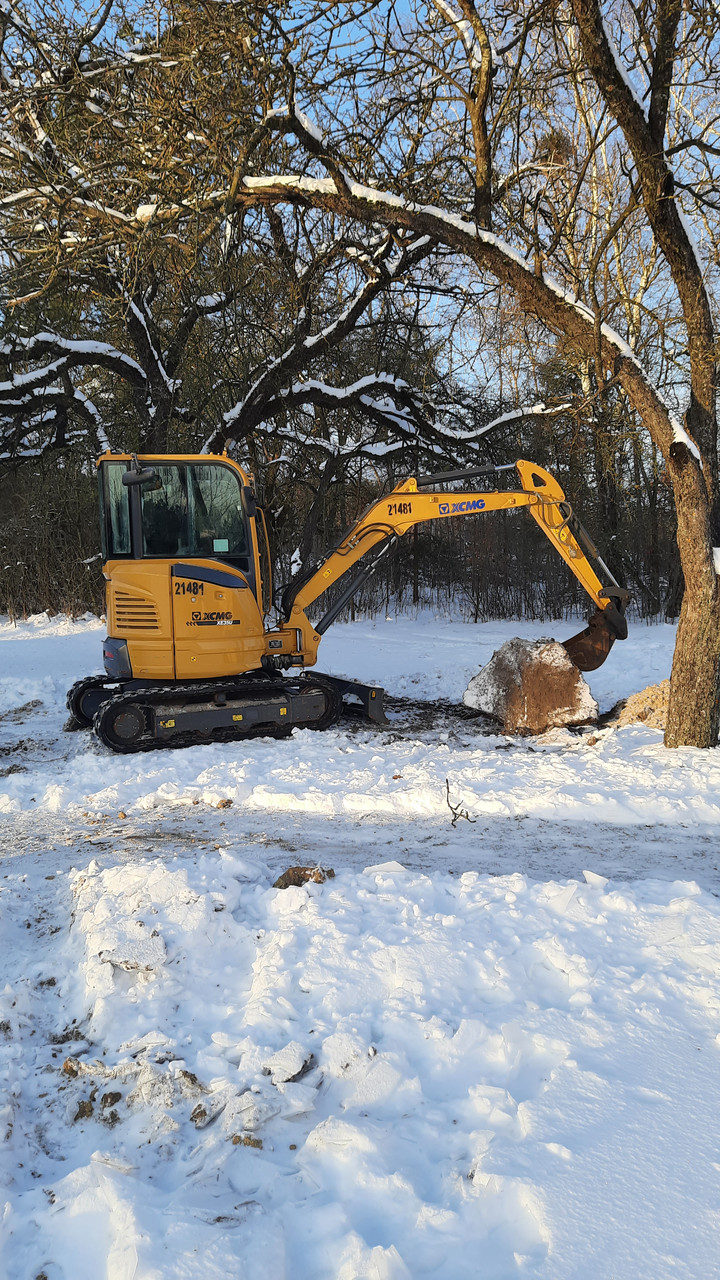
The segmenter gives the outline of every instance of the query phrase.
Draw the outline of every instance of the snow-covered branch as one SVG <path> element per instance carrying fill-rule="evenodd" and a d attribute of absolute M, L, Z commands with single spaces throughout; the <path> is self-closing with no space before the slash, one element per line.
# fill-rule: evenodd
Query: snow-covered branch
<path fill-rule="evenodd" d="M 26 396 L 36 395 L 41 387 L 47 388 L 59 378 L 61 374 L 73 368 L 92 365 L 117 373 L 135 387 L 143 387 L 146 381 L 145 372 L 137 362 L 111 345 L 89 340 L 72 340 L 51 332 L 41 332 L 29 338 L 19 336 L 0 343 L 0 353 L 11 365 L 35 357 L 50 356 L 55 358 L 35 369 L 13 375 L 11 379 L 0 383 L 0 405 L 21 404 Z"/>
<path fill-rule="evenodd" d="M 537 315 L 552 331 L 566 334 L 593 357 L 597 350 L 596 320 L 593 312 L 547 272 L 539 271 L 501 237 L 441 207 L 413 201 L 394 193 L 350 181 L 347 189 L 339 190 L 333 178 L 314 178 L 294 173 L 275 176 L 247 175 L 237 200 L 249 206 L 271 202 L 314 206 L 364 222 L 404 228 L 420 237 L 427 237 L 433 244 L 445 244 L 473 261 L 482 272 L 489 272 L 500 284 L 510 288 L 528 313 Z M 679 425 L 626 341 L 606 323 L 600 325 L 601 346 L 605 363 L 643 417 L 663 453 L 668 456 Z"/>
<path fill-rule="evenodd" d="M 289 397 L 297 394 L 298 387 L 309 387 L 309 382 L 298 383 L 291 380 L 341 344 L 356 327 L 375 299 L 392 282 L 399 280 L 430 252 L 431 242 L 427 236 L 413 237 L 398 246 L 396 237 L 386 234 L 364 258 L 363 264 L 367 277 L 334 320 L 318 332 L 306 333 L 301 325 L 282 355 L 271 360 L 254 380 L 245 396 L 224 414 L 224 426 L 211 435 L 204 448 L 210 451 L 222 447 L 227 439 L 246 436 L 262 421 L 290 403 Z M 389 256 L 397 245 L 398 250 L 394 257 Z M 316 392 L 321 395 L 318 382 Z"/>

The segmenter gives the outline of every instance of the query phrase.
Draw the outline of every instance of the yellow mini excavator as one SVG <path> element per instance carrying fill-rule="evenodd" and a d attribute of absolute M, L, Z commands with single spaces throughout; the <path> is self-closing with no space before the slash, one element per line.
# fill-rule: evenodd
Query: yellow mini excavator
<path fill-rule="evenodd" d="M 593 600 L 596 610 L 584 630 L 564 645 L 580 670 L 593 670 L 605 660 L 615 639 L 628 635 L 624 612 L 629 594 L 614 580 L 552 475 L 530 461 L 408 478 L 367 508 L 338 545 L 318 564 L 283 589 L 279 623 L 266 625 L 272 594 L 269 565 L 261 564 L 259 529 L 265 525 L 249 475 L 226 455 L 168 455 L 157 457 L 106 453 L 98 461 L 108 636 L 103 645 L 105 673 L 78 681 L 67 694 L 72 727 L 91 726 L 105 746 L 123 753 L 264 735 L 285 736 L 295 727 L 322 729 L 335 723 L 344 710 L 383 723 L 383 689 L 303 670 L 315 666 L 320 638 L 362 584 L 377 569 L 396 540 L 418 523 L 526 507 Z M 362 559 L 363 565 L 320 620 L 310 622 L 305 611 Z M 515 468 L 522 488 L 458 491 L 455 485 Z M 587 559 L 593 559 L 606 580 L 603 584 Z"/>

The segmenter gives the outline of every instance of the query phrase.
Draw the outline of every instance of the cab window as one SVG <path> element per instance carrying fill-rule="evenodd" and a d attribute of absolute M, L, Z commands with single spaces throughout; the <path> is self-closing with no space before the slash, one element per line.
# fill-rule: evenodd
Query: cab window
<path fill-rule="evenodd" d="M 141 492 L 143 555 L 151 557 L 174 558 L 188 556 L 235 559 L 249 555 L 247 528 L 241 500 L 240 478 L 229 468 L 220 464 L 151 464 L 157 477 L 156 485 L 143 487 Z"/>
<path fill-rule="evenodd" d="M 174 465 L 152 464 L 157 477 L 155 485 L 144 486 L 140 489 L 142 517 L 143 555 L 169 558 L 191 554 L 187 485 L 187 467 Z"/>
<path fill-rule="evenodd" d="M 101 528 L 103 548 L 103 556 L 105 560 L 131 555 L 131 535 L 129 494 L 128 490 L 122 483 L 122 477 L 127 468 L 124 463 L 103 463 L 101 469 L 100 497 L 101 503 Z"/>
<path fill-rule="evenodd" d="M 196 546 L 205 548 L 204 554 L 216 555 L 243 556 L 248 554 L 247 526 L 241 502 L 241 492 L 238 476 L 227 467 L 215 465 L 195 465 L 188 468 L 191 478 L 193 521 Z"/>

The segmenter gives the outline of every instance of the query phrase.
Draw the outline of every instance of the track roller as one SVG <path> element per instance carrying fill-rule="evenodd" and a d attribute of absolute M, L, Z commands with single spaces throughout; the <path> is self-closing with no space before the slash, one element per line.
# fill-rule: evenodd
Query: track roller
<path fill-rule="evenodd" d="M 130 701 L 127 697 L 120 696 L 103 703 L 95 715 L 93 722 L 94 731 L 100 740 L 115 752 L 122 753 L 130 753 L 144 749 L 148 726 L 148 711 L 142 704 Z"/>

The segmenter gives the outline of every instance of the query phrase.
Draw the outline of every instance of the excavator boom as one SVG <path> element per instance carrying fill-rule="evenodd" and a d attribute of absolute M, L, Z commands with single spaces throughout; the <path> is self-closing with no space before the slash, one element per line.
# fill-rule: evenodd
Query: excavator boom
<path fill-rule="evenodd" d="M 629 594 L 615 581 L 571 508 L 560 485 L 547 471 L 531 462 L 520 459 L 514 464 L 523 489 L 515 491 L 432 491 L 428 486 L 468 478 L 505 468 L 484 468 L 405 480 L 387 495 L 370 505 L 343 538 L 319 565 L 289 585 L 283 593 L 282 602 L 285 624 L 303 624 L 305 610 L 361 560 L 366 564 L 321 620 L 312 625 L 312 641 L 324 633 L 359 588 L 377 568 L 392 544 L 414 526 L 428 521 L 452 519 L 493 511 L 526 509 L 577 578 L 597 608 L 587 628 L 564 645 L 580 670 L 593 670 L 605 660 L 616 638 L 626 638 L 627 626 L 623 612 Z M 602 582 L 587 557 L 595 559 L 608 581 Z"/>

